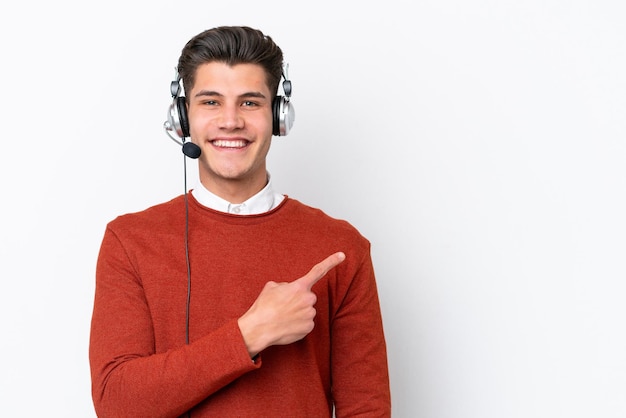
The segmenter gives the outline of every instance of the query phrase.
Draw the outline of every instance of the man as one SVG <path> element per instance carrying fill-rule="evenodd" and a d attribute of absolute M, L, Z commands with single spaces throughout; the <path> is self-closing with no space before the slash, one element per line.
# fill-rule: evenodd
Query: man
<path fill-rule="evenodd" d="M 200 185 L 189 193 L 137 213 L 120 216 L 107 225 L 97 263 L 96 288 L 90 340 L 90 356 L 93 401 L 99 417 L 312 417 L 391 416 L 386 350 L 369 242 L 347 222 L 330 218 L 321 211 L 274 192 L 265 163 L 272 136 L 286 133 L 290 122 L 276 112 L 289 111 L 290 104 L 277 94 L 280 81 L 284 76 L 282 51 L 267 35 L 247 27 L 218 27 L 197 35 L 185 45 L 177 67 L 185 92 L 179 114 L 184 146 L 195 144 L 194 157 L 198 157 Z"/>

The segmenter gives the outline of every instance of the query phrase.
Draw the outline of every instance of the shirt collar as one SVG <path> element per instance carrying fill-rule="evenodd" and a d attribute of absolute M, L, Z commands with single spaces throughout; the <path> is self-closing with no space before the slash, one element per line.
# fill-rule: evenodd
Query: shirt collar
<path fill-rule="evenodd" d="M 204 187 L 201 182 L 198 182 L 198 187 L 193 189 L 191 192 L 195 199 L 204 206 L 222 212 L 240 215 L 249 215 L 265 213 L 275 208 L 281 203 L 285 196 L 274 191 L 272 185 L 270 174 L 268 172 L 268 182 L 264 188 L 256 194 L 244 202 L 239 204 L 233 204 L 225 200 L 214 194 Z"/>

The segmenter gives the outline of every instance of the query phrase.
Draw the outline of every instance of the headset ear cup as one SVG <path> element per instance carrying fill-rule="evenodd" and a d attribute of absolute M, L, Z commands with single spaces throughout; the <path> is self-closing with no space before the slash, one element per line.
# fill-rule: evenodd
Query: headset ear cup
<path fill-rule="evenodd" d="M 286 136 L 292 128 L 295 118 L 295 113 L 292 105 L 288 98 L 281 96 L 276 96 L 273 103 L 273 135 L 280 136 Z"/>
<path fill-rule="evenodd" d="M 186 101 L 185 97 L 177 97 L 176 100 L 176 106 L 178 111 L 179 123 L 181 132 L 183 137 L 189 137 L 190 135 L 189 130 L 190 132 L 189 126 L 186 107 Z"/>
<path fill-rule="evenodd" d="M 272 106 L 273 124 L 273 135 L 280 136 L 280 121 L 281 117 L 280 115 L 281 109 L 280 109 L 283 98 L 282 96 L 277 95 L 274 99 Z"/>

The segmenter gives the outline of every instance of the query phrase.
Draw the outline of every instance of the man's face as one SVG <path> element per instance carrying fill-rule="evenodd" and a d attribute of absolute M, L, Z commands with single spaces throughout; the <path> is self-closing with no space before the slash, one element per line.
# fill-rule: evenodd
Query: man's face
<path fill-rule="evenodd" d="M 191 140 L 201 148 L 202 152 L 199 161 L 199 171 L 201 182 L 211 189 L 227 185 L 232 191 L 232 186 L 243 185 L 260 190 L 266 183 L 266 157 L 270 148 L 272 133 L 272 108 L 271 93 L 267 85 L 265 72 L 261 66 L 254 64 L 239 64 L 231 67 L 221 62 L 211 62 L 197 67 L 195 83 L 191 91 L 186 94 L 189 102 L 188 115 Z"/>

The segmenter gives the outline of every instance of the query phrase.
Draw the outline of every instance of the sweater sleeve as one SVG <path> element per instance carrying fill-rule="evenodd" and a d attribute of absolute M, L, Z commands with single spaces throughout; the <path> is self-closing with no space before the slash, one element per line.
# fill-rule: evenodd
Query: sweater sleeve
<path fill-rule="evenodd" d="M 261 363 L 259 358 L 255 363 L 250 359 L 235 318 L 216 330 L 187 345 L 160 353 L 155 352 L 154 326 L 141 281 L 119 238 L 108 228 L 104 236 L 96 268 L 96 288 L 90 335 L 89 355 L 92 378 L 92 392 L 95 409 L 99 417 L 174 417 L 179 416 L 218 390 L 239 377 L 259 367 Z"/>
<path fill-rule="evenodd" d="M 391 405 L 386 346 L 374 272 L 369 249 L 366 253 L 351 281 L 350 286 L 332 324 L 331 358 L 332 388 L 337 418 L 356 417 L 391 417 Z"/>

